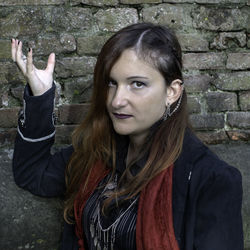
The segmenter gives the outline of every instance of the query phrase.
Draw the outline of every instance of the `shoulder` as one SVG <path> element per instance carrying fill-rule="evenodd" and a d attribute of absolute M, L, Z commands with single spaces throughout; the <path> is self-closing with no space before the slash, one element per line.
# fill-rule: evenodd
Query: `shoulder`
<path fill-rule="evenodd" d="M 183 150 L 182 155 L 184 161 L 190 162 L 191 167 L 190 171 L 192 172 L 192 182 L 198 182 L 204 185 L 211 185 L 211 184 L 220 186 L 224 185 L 226 187 L 241 186 L 241 179 L 242 179 L 240 171 L 236 168 L 230 165 L 221 159 L 205 145 L 191 132 L 189 131 L 185 139 L 183 146 Z"/>

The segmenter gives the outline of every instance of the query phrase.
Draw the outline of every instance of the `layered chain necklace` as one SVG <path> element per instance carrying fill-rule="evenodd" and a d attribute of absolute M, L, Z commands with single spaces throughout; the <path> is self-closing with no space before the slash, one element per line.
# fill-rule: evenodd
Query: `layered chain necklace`
<path fill-rule="evenodd" d="M 100 250 L 114 250 L 114 244 L 116 240 L 116 230 L 119 223 L 121 219 L 132 207 L 136 202 L 138 197 L 135 198 L 127 208 L 127 209 L 120 213 L 118 217 L 111 225 L 106 228 L 102 228 L 104 227 L 101 225 L 101 205 L 100 198 L 104 197 L 105 198 L 109 197 L 111 192 L 117 187 L 117 175 L 115 175 L 113 182 L 109 182 L 105 187 L 98 199 L 99 200 L 92 217 L 90 223 L 90 232 L 92 239 L 94 243 L 95 249 Z"/>

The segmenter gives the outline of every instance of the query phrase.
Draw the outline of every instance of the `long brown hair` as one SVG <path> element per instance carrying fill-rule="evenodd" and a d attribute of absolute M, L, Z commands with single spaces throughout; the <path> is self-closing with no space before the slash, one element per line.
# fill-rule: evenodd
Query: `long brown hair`
<path fill-rule="evenodd" d="M 112 36 L 104 45 L 98 57 L 94 72 L 94 86 L 90 109 L 85 119 L 76 129 L 73 133 L 72 140 L 74 152 L 66 169 L 66 196 L 64 214 L 65 220 L 70 223 L 74 223 L 74 201 L 84 177 L 84 184 L 82 192 L 86 187 L 91 169 L 97 161 L 101 161 L 112 169 L 112 173 L 115 174 L 115 157 L 116 147 L 114 130 L 106 109 L 106 102 L 108 90 L 109 75 L 112 67 L 125 49 L 134 49 L 139 57 L 151 64 L 162 74 L 165 79 L 166 85 L 169 86 L 173 80 L 178 79 L 183 81 L 182 72 L 182 56 L 180 44 L 172 31 L 167 27 L 150 23 L 140 23 L 131 25 L 122 29 Z M 119 183 L 122 183 L 122 188 L 118 184 L 118 189 L 105 201 L 104 206 L 107 206 L 110 201 L 115 198 L 117 199 L 122 196 L 130 199 L 139 193 L 147 184 L 153 178 L 163 170 L 175 162 L 181 152 L 185 129 L 188 125 L 186 95 L 184 89 L 180 105 L 175 113 L 165 121 L 161 121 L 159 125 L 146 140 L 144 149 L 138 157 L 146 151 L 150 153 L 145 165 L 137 175 L 133 176 L 130 172 L 131 163 L 124 172 Z M 171 107 L 173 111 L 177 104 L 177 100 Z M 109 164 L 111 158 L 113 164 Z"/>

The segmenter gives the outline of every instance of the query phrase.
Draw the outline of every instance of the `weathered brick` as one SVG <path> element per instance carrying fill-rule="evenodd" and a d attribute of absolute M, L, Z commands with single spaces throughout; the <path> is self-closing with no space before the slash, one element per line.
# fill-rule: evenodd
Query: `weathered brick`
<path fill-rule="evenodd" d="M 189 94 L 187 101 L 188 99 L 188 108 L 190 113 L 199 113 L 201 111 L 200 98 L 196 96 L 190 96 Z"/>
<path fill-rule="evenodd" d="M 23 99 L 24 85 L 20 85 L 16 87 L 11 87 L 11 88 L 10 90 L 12 95 L 20 101 L 24 100 Z"/>
<path fill-rule="evenodd" d="M 208 40 L 198 33 L 191 33 L 189 34 L 177 34 L 177 37 L 181 45 L 182 49 L 182 51 L 208 51 L 209 49 L 209 44 Z"/>
<path fill-rule="evenodd" d="M 225 131 L 221 130 L 219 131 L 198 131 L 195 133 L 199 139 L 203 141 L 204 143 L 209 144 L 217 144 L 222 143 L 226 141 L 228 141 L 228 137 Z"/>
<path fill-rule="evenodd" d="M 239 128 L 250 128 L 250 112 L 229 112 L 227 115 L 227 121 L 229 126 Z"/>
<path fill-rule="evenodd" d="M 140 4 L 155 3 L 162 3 L 162 0 L 120 0 L 120 3 L 125 4 Z"/>
<path fill-rule="evenodd" d="M 11 57 L 11 45 L 10 40 L 0 40 L 0 59 L 10 59 Z"/>
<path fill-rule="evenodd" d="M 94 68 L 96 61 L 96 57 L 84 56 L 82 57 L 67 57 L 57 61 L 57 62 L 55 70 L 57 74 L 58 77 L 62 77 L 81 76 L 93 73 Z"/>
<path fill-rule="evenodd" d="M 106 5 L 111 6 L 116 6 L 118 4 L 118 0 L 81 0 L 80 2 L 84 4 L 95 6 L 99 6 L 101 7 Z"/>
<path fill-rule="evenodd" d="M 210 84 L 211 80 L 212 82 L 212 77 L 206 74 L 202 75 L 194 75 L 184 76 L 184 83 L 185 89 L 186 89 L 188 93 L 204 92 L 209 88 Z"/>
<path fill-rule="evenodd" d="M 224 128 L 224 116 L 223 114 L 219 114 L 213 113 L 215 114 L 192 114 L 190 115 L 190 119 L 191 123 L 195 129 L 200 130 L 206 130 L 213 129 Z"/>
<path fill-rule="evenodd" d="M 89 75 L 85 77 L 71 79 L 64 82 L 64 95 L 70 103 L 78 103 L 89 102 L 92 92 L 93 79 L 92 76 Z"/>
<path fill-rule="evenodd" d="M 222 49 L 234 48 L 243 47 L 246 45 L 246 34 L 243 32 L 221 32 L 223 33 L 219 33 L 214 39 L 210 46 L 211 48 Z"/>
<path fill-rule="evenodd" d="M 71 136 L 73 131 L 76 127 L 76 125 L 60 125 L 56 126 L 55 143 L 58 144 L 70 144 L 72 143 Z"/>
<path fill-rule="evenodd" d="M 0 33 L 2 38 L 8 38 L 26 36 L 30 36 L 35 35 L 41 32 L 41 30 L 44 30 L 47 25 L 46 14 L 45 9 L 39 7 L 25 8 L 21 7 L 17 8 L 12 8 L 2 7 L 0 10 Z"/>
<path fill-rule="evenodd" d="M 242 92 L 239 94 L 239 98 L 241 110 L 250 110 L 250 91 L 245 91 L 247 92 Z"/>
<path fill-rule="evenodd" d="M 228 56 L 226 67 L 226 68 L 236 70 L 240 70 L 249 69 L 250 67 L 250 53 L 229 53 Z"/>
<path fill-rule="evenodd" d="M 138 21 L 138 17 L 137 10 L 132 8 L 111 8 L 104 10 L 100 10 L 94 15 L 97 20 L 98 25 L 100 30 L 103 31 L 108 31 L 115 32 L 128 25 L 139 22 Z"/>
<path fill-rule="evenodd" d="M 215 86 L 219 89 L 224 90 L 228 90 L 232 91 L 239 90 L 250 90 L 250 72 L 234 72 L 232 73 L 221 73 L 217 74 L 217 76 L 214 82 Z"/>
<path fill-rule="evenodd" d="M 191 26 L 192 28 L 192 19 L 190 14 L 192 9 L 193 8 L 189 5 L 180 5 L 165 4 L 161 4 L 154 6 L 150 7 L 146 7 L 142 9 L 142 13 L 143 21 L 147 22 L 151 22 L 159 24 L 167 25 L 170 27 L 179 31 L 182 30 L 186 30 L 190 29 Z"/>
<path fill-rule="evenodd" d="M 249 14 L 247 9 L 249 9 L 247 7 L 240 9 L 235 8 L 231 9 L 227 8 L 209 7 L 202 6 L 197 8 L 192 12 L 192 15 L 194 19 L 194 27 L 196 28 L 200 28 L 210 30 L 222 31 L 241 30 L 248 27 L 249 21 Z"/>
<path fill-rule="evenodd" d="M 231 131 L 227 131 L 227 133 L 230 139 L 234 141 L 249 141 L 250 139 L 250 130 L 229 130 Z"/>
<path fill-rule="evenodd" d="M 7 128 L 16 127 L 17 125 L 18 111 L 19 113 L 20 108 L 18 107 L 16 108 L 0 109 L 0 127 Z"/>
<path fill-rule="evenodd" d="M 57 54 L 67 52 L 71 52 L 75 50 L 76 50 L 76 43 L 75 39 L 72 35 L 66 34 L 61 34 L 59 39 L 55 36 L 46 38 L 44 37 L 40 37 L 36 40 L 32 40 L 28 42 L 29 46 L 29 47 L 33 48 L 34 54 L 37 55 L 48 55 L 53 52 Z"/>
<path fill-rule="evenodd" d="M 235 93 L 225 92 L 209 92 L 205 94 L 205 97 L 209 113 L 210 112 L 217 112 L 233 110 L 238 110 L 237 100 L 237 96 Z"/>
<path fill-rule="evenodd" d="M 88 110 L 89 106 L 88 104 L 72 104 L 68 105 L 65 105 L 59 106 L 58 111 L 58 122 L 62 124 L 77 124 L 81 123 L 85 116 Z"/>
<path fill-rule="evenodd" d="M 77 39 L 77 52 L 79 55 L 90 54 L 99 54 L 100 51 L 105 42 L 107 41 L 110 36 L 110 35 L 101 36 L 99 35 L 100 36 L 95 36 L 81 37 Z"/>
<path fill-rule="evenodd" d="M 0 62 L 0 90 L 2 86 L 6 86 L 6 84 L 25 83 L 26 81 L 23 75 L 15 63 L 11 62 Z"/>
<path fill-rule="evenodd" d="M 8 6 L 25 5 L 57 5 L 63 4 L 67 2 L 67 0 L 18 0 L 18 2 L 15 0 L 4 0 L 0 1 L 0 6 Z"/>
<path fill-rule="evenodd" d="M 225 67 L 226 55 L 223 53 L 217 53 L 212 52 L 208 53 L 192 53 L 184 54 L 183 59 L 183 63 L 184 69 L 220 69 L 224 67 Z"/>
<path fill-rule="evenodd" d="M 95 33 L 98 29 L 96 25 L 95 20 L 92 14 L 92 12 L 90 8 L 84 8 L 74 7 L 70 8 L 60 7 L 55 7 L 57 8 L 53 8 L 51 16 L 51 23 L 47 28 L 48 31 L 54 31 L 57 33 L 61 31 L 62 32 L 67 32 L 81 34 L 86 34 Z"/>
<path fill-rule="evenodd" d="M 14 143 L 16 135 L 16 128 L 9 128 L 6 130 L 2 130 L 1 128 L 0 133 L 0 145 L 1 147 L 12 144 Z"/>

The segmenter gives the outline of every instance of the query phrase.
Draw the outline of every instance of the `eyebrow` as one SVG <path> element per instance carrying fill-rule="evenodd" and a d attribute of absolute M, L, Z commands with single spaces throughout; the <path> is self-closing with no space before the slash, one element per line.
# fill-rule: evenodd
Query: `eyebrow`
<path fill-rule="evenodd" d="M 149 78 L 142 76 L 131 76 L 126 79 L 129 80 L 136 78 L 145 79 L 149 79 Z"/>

